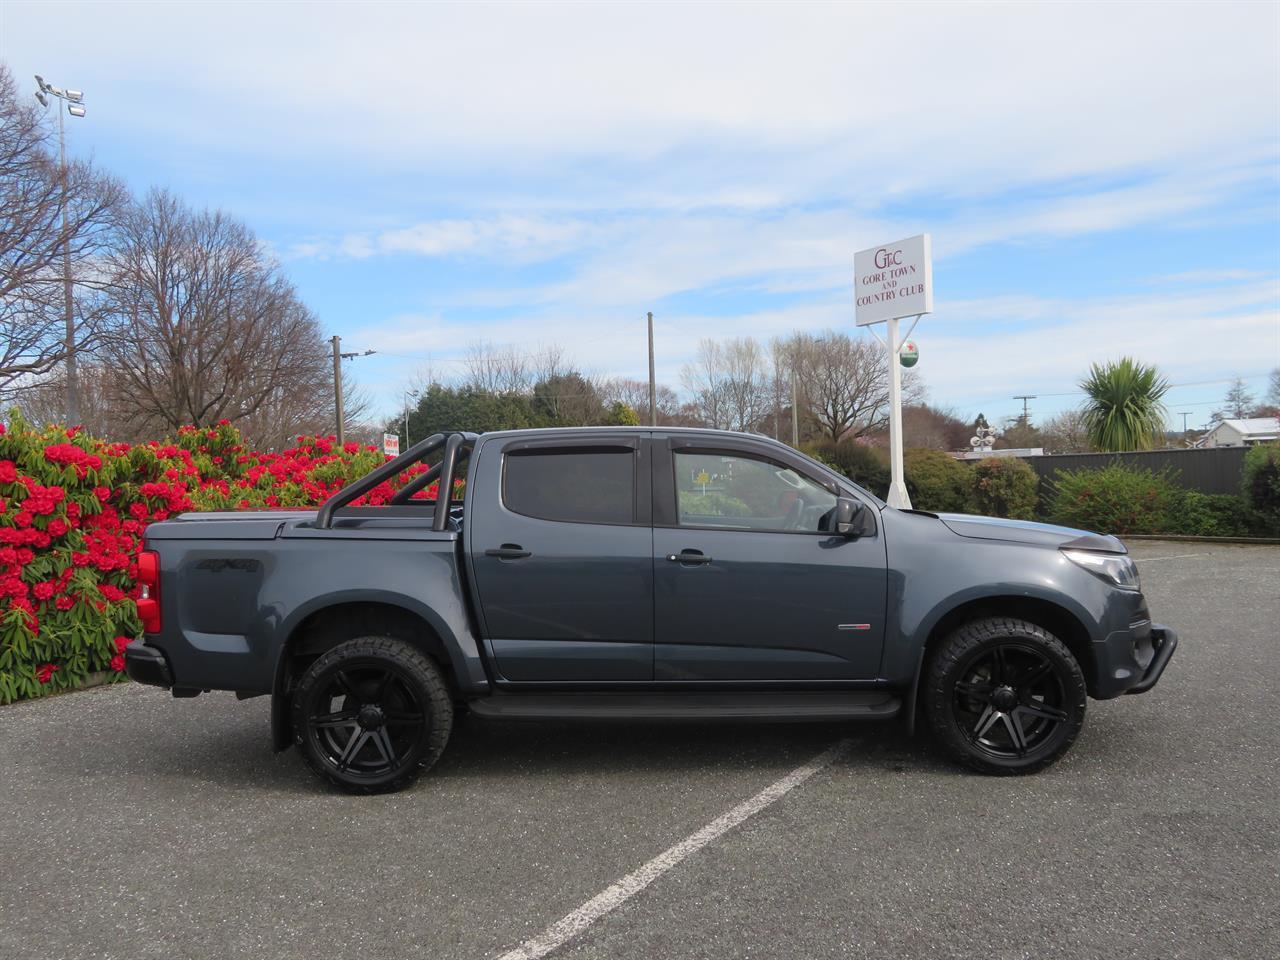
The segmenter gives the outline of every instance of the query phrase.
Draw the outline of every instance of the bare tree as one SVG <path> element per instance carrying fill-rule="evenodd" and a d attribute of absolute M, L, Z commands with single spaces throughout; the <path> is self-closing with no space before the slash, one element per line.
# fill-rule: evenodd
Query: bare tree
<path fill-rule="evenodd" d="M 26 98 L 20 98 L 17 84 L 8 68 L 0 63 L 0 397 L 10 393 L 15 381 L 47 374 L 66 358 L 64 255 L 77 267 L 73 290 L 74 344 L 77 351 L 92 341 L 102 317 L 101 294 L 104 279 L 92 265 L 110 235 L 114 212 L 126 195 L 119 181 L 100 175 L 88 164 L 73 161 L 67 165 L 65 179 L 51 145 L 51 133 L 41 112 Z"/>
<path fill-rule="evenodd" d="M 524 386 L 527 379 L 527 372 L 524 361 L 511 347 L 499 348 L 487 342 L 477 342 L 469 347 L 464 362 L 466 367 L 465 384 L 475 390 L 490 393 L 508 393 L 517 392 Z"/>
<path fill-rule="evenodd" d="M 889 372 L 885 349 L 869 338 L 854 338 L 845 333 L 829 330 L 819 336 L 797 333 L 779 345 L 786 358 L 785 366 L 797 377 L 800 405 L 824 437 L 837 441 L 879 431 L 887 425 L 889 414 Z M 919 378 L 904 375 L 903 405 L 921 401 L 925 392 Z"/>
<path fill-rule="evenodd" d="M 755 429 L 761 419 L 768 414 L 772 400 L 772 388 L 769 368 L 764 351 L 756 340 L 749 338 L 728 339 L 722 343 L 707 339 L 701 340 L 694 360 L 682 368 L 681 382 L 691 395 L 691 403 L 702 421 L 715 428 L 745 431 Z"/>
<path fill-rule="evenodd" d="M 700 419 L 709 426 L 718 429 L 726 429 L 729 420 L 728 405 L 724 389 L 724 367 L 723 352 L 720 344 L 711 339 L 703 339 L 699 343 L 694 359 L 681 368 L 681 384 L 690 395 L 690 401 Z"/>
<path fill-rule="evenodd" d="M 1040 429 L 1042 444 L 1048 453 L 1084 453 L 1093 451 L 1089 432 L 1082 413 L 1075 409 L 1068 409 L 1045 421 Z"/>
<path fill-rule="evenodd" d="M 628 378 L 609 378 L 601 380 L 598 386 L 601 398 L 608 406 L 620 402 L 636 411 L 641 423 L 646 425 L 650 424 L 647 382 Z M 667 385 L 657 384 L 656 391 L 657 425 L 662 426 L 697 426 L 702 424 L 690 418 L 677 393 Z"/>
<path fill-rule="evenodd" d="M 207 425 L 225 417 L 234 422 L 248 419 L 289 393 L 291 404 L 308 404 L 331 389 L 330 358 L 316 319 L 268 259 L 247 227 L 219 212 L 194 213 L 169 193 L 155 190 L 123 216 L 117 245 L 106 260 L 113 284 L 112 305 L 121 323 L 104 344 L 104 357 L 118 372 L 122 386 L 132 397 L 136 420 L 158 429 L 174 429 L 183 424 Z"/>

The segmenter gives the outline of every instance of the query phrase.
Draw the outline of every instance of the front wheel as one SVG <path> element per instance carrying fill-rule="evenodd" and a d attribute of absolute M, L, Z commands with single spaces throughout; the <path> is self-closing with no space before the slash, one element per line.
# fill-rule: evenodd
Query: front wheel
<path fill-rule="evenodd" d="M 293 723 L 295 742 L 309 766 L 322 778 L 349 792 L 369 793 L 393 791 L 409 785 L 436 762 L 443 750 L 451 730 L 453 712 L 450 695 L 437 667 L 427 656 L 407 642 L 387 637 L 367 636 L 346 641 L 325 652 L 305 670 L 293 695 Z"/>
<path fill-rule="evenodd" d="M 928 664 L 922 703 L 936 740 L 954 760 L 988 774 L 1027 774 L 1046 768 L 1067 752 L 1082 729 L 1087 697 L 1086 685 L 1078 663 L 1063 642 L 1040 626 L 1014 619 L 990 618 L 967 623 L 946 637 Z"/>

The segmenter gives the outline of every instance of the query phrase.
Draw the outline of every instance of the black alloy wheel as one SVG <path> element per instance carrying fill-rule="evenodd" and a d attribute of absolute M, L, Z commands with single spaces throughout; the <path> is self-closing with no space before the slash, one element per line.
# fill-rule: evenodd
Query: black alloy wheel
<path fill-rule="evenodd" d="M 1080 667 L 1068 649 L 1053 635 L 1037 625 L 1010 619 L 986 619 L 964 625 L 944 640 L 929 665 L 923 704 L 938 742 L 957 760 L 983 772 L 1012 774 L 1033 772 L 1052 764 L 1069 749 L 1082 727 L 1087 693 Z"/>
<path fill-rule="evenodd" d="M 362 637 L 342 643 L 325 653 L 307 668 L 295 692 L 293 701 L 295 740 L 313 771 L 332 783 L 352 792 L 381 792 L 403 788 L 434 763 L 446 744 L 452 722 L 452 703 L 440 674 L 432 661 L 407 642 L 385 637 Z"/>

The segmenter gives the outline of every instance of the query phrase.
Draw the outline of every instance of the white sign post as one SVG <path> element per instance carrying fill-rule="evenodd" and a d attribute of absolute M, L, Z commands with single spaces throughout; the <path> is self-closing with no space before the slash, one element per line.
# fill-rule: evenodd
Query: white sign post
<path fill-rule="evenodd" d="M 399 438 L 397 434 L 384 433 L 383 440 L 383 451 L 385 456 L 395 457 L 399 455 L 400 449 Z"/>
<path fill-rule="evenodd" d="M 887 340 L 872 331 L 887 346 L 890 383 L 890 424 L 891 480 L 887 501 L 894 508 L 911 509 L 911 504 L 904 482 L 901 395 L 901 367 L 898 356 L 902 341 L 909 337 L 920 317 L 933 311 L 930 234 L 924 234 L 872 248 L 855 253 L 855 292 L 856 324 L 861 327 L 887 322 Z M 904 337 L 899 338 L 899 319 L 914 318 Z"/>

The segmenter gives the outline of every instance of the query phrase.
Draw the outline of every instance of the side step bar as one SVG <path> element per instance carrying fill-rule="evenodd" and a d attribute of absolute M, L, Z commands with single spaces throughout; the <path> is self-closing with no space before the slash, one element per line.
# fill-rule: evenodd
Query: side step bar
<path fill-rule="evenodd" d="M 552 719 L 694 721 L 724 720 L 737 721 L 815 721 L 892 719 L 901 711 L 901 699 L 883 691 L 753 692 L 701 692 L 590 694 L 498 694 L 468 702 L 472 714 L 486 719 L 539 720 Z"/>

